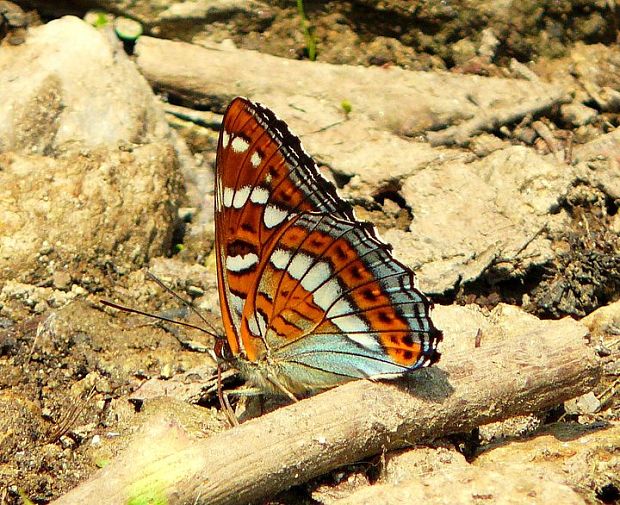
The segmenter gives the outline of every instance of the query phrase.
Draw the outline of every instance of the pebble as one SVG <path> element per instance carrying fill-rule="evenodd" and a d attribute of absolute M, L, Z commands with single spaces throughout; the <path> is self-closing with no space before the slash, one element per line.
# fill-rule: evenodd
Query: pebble
<path fill-rule="evenodd" d="M 597 111 L 594 109 L 578 103 L 563 104 L 560 109 L 562 120 L 574 126 L 582 126 L 593 121 L 597 115 Z"/>
<path fill-rule="evenodd" d="M 564 405 L 566 413 L 571 414 L 592 414 L 597 412 L 601 409 L 601 404 L 599 400 L 592 391 L 591 392 L 571 400 L 567 401 Z"/>

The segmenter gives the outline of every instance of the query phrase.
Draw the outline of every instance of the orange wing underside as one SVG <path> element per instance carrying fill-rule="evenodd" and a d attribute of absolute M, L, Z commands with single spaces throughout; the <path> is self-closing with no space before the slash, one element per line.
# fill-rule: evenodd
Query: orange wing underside
<path fill-rule="evenodd" d="M 398 314 L 389 296 L 385 294 L 371 269 L 366 265 L 345 237 L 335 238 L 317 231 L 290 225 L 271 247 L 287 251 L 295 251 L 286 267 L 279 269 L 267 261 L 261 267 L 258 283 L 251 291 L 257 293 L 256 299 L 248 298 L 244 313 L 249 318 L 256 310 L 268 320 L 269 340 L 272 347 L 280 347 L 310 334 L 336 334 L 344 332 L 338 325 L 340 319 L 347 319 L 347 327 L 350 331 L 375 335 L 392 360 L 405 366 L 409 366 L 416 362 L 422 351 L 420 344 L 414 340 L 410 326 L 405 318 Z M 330 290 L 339 285 L 341 297 L 332 302 L 331 308 L 344 299 L 349 306 L 349 312 L 329 318 L 330 309 L 316 300 L 318 290 L 310 291 L 304 287 L 304 281 L 313 286 L 325 286 L 331 282 Z M 301 279 L 295 273 L 294 258 L 299 257 L 317 258 Z M 265 257 L 272 257 L 273 250 L 268 250 Z M 257 341 L 248 335 L 248 342 Z M 310 231 L 313 239 L 308 239 Z"/>
<path fill-rule="evenodd" d="M 422 366 L 421 356 L 431 362 L 440 333 L 428 321 L 429 302 L 412 286 L 412 273 L 392 258 L 386 245 L 377 239 L 372 228 L 356 221 L 349 205 L 339 199 L 333 186 L 322 179 L 315 164 L 303 151 L 298 139 L 269 111 L 242 99 L 235 99 L 226 113 L 218 147 L 216 183 L 216 240 L 218 277 L 223 318 L 232 354 L 254 362 L 265 354 L 294 344 L 304 352 L 312 353 L 316 349 L 303 347 L 304 337 L 324 335 L 338 337 L 341 346 L 332 351 L 332 358 L 338 351 L 363 365 L 363 359 L 385 360 L 405 367 Z"/>
<path fill-rule="evenodd" d="M 230 307 L 230 300 L 242 300 L 253 307 L 252 295 L 260 270 L 259 264 L 245 270 L 231 271 L 226 268 L 227 257 L 247 257 L 254 254 L 259 258 L 265 257 L 265 249 L 273 236 L 279 232 L 279 227 L 267 228 L 264 217 L 267 204 L 273 212 L 293 211 L 301 212 L 314 210 L 305 195 L 288 180 L 290 167 L 280 150 L 281 146 L 250 111 L 244 101 L 238 100 L 232 103 L 225 115 L 218 148 L 216 202 L 218 282 L 227 288 L 220 291 L 220 303 L 223 308 L 223 317 L 229 344 L 234 355 L 244 349 L 248 359 L 254 360 L 266 350 L 263 339 L 252 336 L 239 305 Z"/>

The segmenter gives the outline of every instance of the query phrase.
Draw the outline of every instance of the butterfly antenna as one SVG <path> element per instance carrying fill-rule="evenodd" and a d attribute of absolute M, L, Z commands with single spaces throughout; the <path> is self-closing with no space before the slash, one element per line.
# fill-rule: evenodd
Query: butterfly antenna
<path fill-rule="evenodd" d="M 217 331 L 213 325 L 192 305 L 192 303 L 186 300 L 169 287 L 162 282 L 159 278 L 149 271 L 147 271 L 147 277 L 159 285 L 163 289 L 169 293 L 178 300 L 182 303 L 191 311 L 198 316 L 201 321 L 210 329 L 212 333 L 207 332 L 203 329 L 204 333 L 208 333 L 216 338 L 222 338 L 220 334 L 218 337 Z"/>
<path fill-rule="evenodd" d="M 217 334 L 212 332 L 200 326 L 195 325 L 157 315 L 129 307 L 121 305 L 105 300 L 101 299 L 100 302 L 102 305 L 126 312 L 146 316 L 155 319 L 199 330 L 217 339 L 222 338 Z"/>

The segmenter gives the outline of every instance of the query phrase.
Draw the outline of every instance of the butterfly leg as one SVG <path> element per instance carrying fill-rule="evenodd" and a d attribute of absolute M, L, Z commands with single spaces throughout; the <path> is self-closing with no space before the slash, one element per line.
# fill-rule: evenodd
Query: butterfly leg
<path fill-rule="evenodd" d="M 223 392 L 222 373 L 221 365 L 222 364 L 218 363 L 217 368 L 217 394 L 221 409 L 226 413 L 229 422 L 233 427 L 239 425 L 237 418 L 231 406 L 227 395 Z"/>
<path fill-rule="evenodd" d="M 245 388 L 228 391 L 228 396 L 250 397 L 257 396 L 261 396 L 265 394 L 265 391 L 259 388 L 251 387 L 243 387 Z"/>
<path fill-rule="evenodd" d="M 289 398 L 295 403 L 299 401 L 297 397 L 290 391 L 274 376 L 271 375 L 267 378 L 274 387 L 285 395 Z"/>
<path fill-rule="evenodd" d="M 245 388 L 229 391 L 227 394 L 229 395 L 243 397 L 263 396 L 266 394 L 265 390 L 257 387 L 243 387 Z M 269 382 L 273 387 L 276 390 L 281 392 L 290 399 L 295 402 L 299 401 L 297 397 L 287 389 L 276 379 L 271 379 L 270 377 Z"/>

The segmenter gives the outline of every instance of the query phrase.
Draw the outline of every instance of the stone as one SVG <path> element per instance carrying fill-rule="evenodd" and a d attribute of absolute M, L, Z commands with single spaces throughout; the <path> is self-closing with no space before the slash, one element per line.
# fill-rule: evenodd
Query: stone
<path fill-rule="evenodd" d="M 555 162 L 541 157 L 528 148 L 516 146 L 494 152 L 481 160 L 465 164 L 459 161 L 438 164 L 418 172 L 404 180 L 401 193 L 412 210 L 414 218 L 408 232 L 391 230 L 385 234 L 386 241 L 396 245 L 395 252 L 406 263 L 413 266 L 423 290 L 432 293 L 444 293 L 457 285 L 475 280 L 484 274 L 491 275 L 493 281 L 519 276 L 533 266 L 544 264 L 554 256 L 550 240 L 542 230 L 567 225 L 567 216 L 554 212 L 569 188 L 574 176 L 570 170 L 558 170 Z"/>
<path fill-rule="evenodd" d="M 593 497 L 607 486 L 613 486 L 620 490 L 620 455 L 617 449 L 620 444 L 620 426 L 616 421 L 605 425 L 595 424 L 590 427 L 574 423 L 557 423 L 546 427 L 535 435 L 525 439 L 521 437 L 516 444 L 503 442 L 486 446 L 474 460 L 473 464 L 486 470 L 501 471 L 508 471 L 516 475 L 522 473 L 534 477 L 544 478 L 559 484 L 566 485 L 583 490 L 589 490 Z"/>
<path fill-rule="evenodd" d="M 488 470 L 468 466 L 436 470 L 420 477 L 397 484 L 380 484 L 362 489 L 344 499 L 335 502 L 336 505 L 349 505 L 371 503 L 386 505 L 409 503 L 423 503 L 427 505 L 468 504 L 491 503 L 501 505 L 520 505 L 524 503 L 535 505 L 546 505 L 550 503 L 560 503 L 568 505 L 585 505 L 586 501 L 568 486 L 549 481 L 539 476 L 533 476 L 522 470 L 518 471 L 500 469 Z"/>
<path fill-rule="evenodd" d="M 567 414 L 593 414 L 599 411 L 601 407 L 601 402 L 592 391 L 591 391 L 581 396 L 565 402 L 564 406 Z"/>
<path fill-rule="evenodd" d="M 565 104 L 560 107 L 560 113 L 563 120 L 573 126 L 580 126 L 585 125 L 593 121 L 598 114 L 596 110 L 578 103 L 572 103 L 568 104 Z"/>
<path fill-rule="evenodd" d="M 68 285 L 67 275 L 89 288 L 100 285 L 102 274 L 113 264 L 120 271 L 142 266 L 153 256 L 164 254 L 170 249 L 182 187 L 175 142 L 152 90 L 120 48 L 111 44 L 105 34 L 74 17 L 66 17 L 29 30 L 27 44 L 4 48 L 0 53 L 0 116 L 7 119 L 0 123 L 0 281 L 8 279 L 35 284 L 51 283 L 64 290 Z M 65 274 L 56 274 L 60 267 Z"/>

